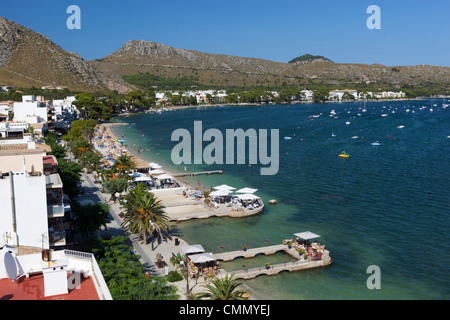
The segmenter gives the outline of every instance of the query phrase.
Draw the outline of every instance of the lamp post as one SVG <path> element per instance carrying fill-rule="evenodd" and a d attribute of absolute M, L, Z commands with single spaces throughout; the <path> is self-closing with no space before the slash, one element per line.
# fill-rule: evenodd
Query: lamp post
<path fill-rule="evenodd" d="M 186 274 L 187 272 L 186 281 L 187 281 L 186 288 L 186 293 L 188 294 L 190 292 L 189 285 L 189 276 L 188 265 L 189 265 L 186 260 L 186 264 L 183 260 L 180 262 L 182 265 L 186 265 Z"/>

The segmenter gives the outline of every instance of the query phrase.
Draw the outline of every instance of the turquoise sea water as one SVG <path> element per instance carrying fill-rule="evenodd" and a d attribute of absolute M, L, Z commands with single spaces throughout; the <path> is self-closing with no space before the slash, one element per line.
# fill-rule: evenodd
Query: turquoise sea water
<path fill-rule="evenodd" d="M 275 276 L 262 276 L 244 282 L 266 299 L 450 299 L 450 218 L 449 185 L 450 108 L 441 107 L 448 100 L 434 99 L 428 100 L 365 103 L 366 112 L 362 112 L 363 103 L 342 103 L 248 106 L 224 106 L 170 111 L 159 114 L 142 114 L 114 119 L 131 125 L 113 128 L 118 135 L 124 134 L 130 148 L 144 148 L 140 155 L 175 171 L 183 171 L 184 165 L 175 166 L 171 161 L 170 154 L 175 142 L 170 142 L 174 129 L 185 128 L 192 132 L 194 121 L 203 121 L 203 130 L 216 127 L 225 135 L 225 129 L 280 129 L 280 170 L 275 176 L 260 176 L 260 165 L 187 165 L 189 171 L 224 170 L 224 175 L 201 176 L 190 178 L 191 183 L 204 185 L 205 189 L 220 184 L 228 184 L 237 188 L 254 187 L 265 202 L 266 208 L 262 214 L 242 219 L 216 218 L 173 224 L 173 232 L 192 244 L 201 243 L 208 252 L 239 250 L 245 243 L 249 248 L 276 244 L 298 232 L 309 230 L 320 235 L 319 241 L 325 244 L 335 262 L 328 267 L 306 271 L 281 273 Z M 253 260 L 239 259 L 224 265 L 227 270 L 241 269 L 244 264 L 251 267 L 290 261 L 284 253 L 271 256 L 260 256 Z M 381 273 L 381 289 L 369 290 L 366 285 L 368 277 L 367 268 L 372 265 L 380 266 Z M 350 155 L 349 159 L 337 157 L 343 149 Z M 278 205 L 268 205 L 269 199 L 277 199 Z M 334 108 L 337 118 L 328 116 Z M 380 146 L 370 145 L 378 139 Z M 284 140 L 283 136 L 291 136 L 292 140 Z"/>

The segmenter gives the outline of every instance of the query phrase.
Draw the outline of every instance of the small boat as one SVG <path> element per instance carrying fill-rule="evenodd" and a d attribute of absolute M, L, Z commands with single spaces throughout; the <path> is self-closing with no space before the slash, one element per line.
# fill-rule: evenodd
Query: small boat
<path fill-rule="evenodd" d="M 383 114 L 380 116 L 385 117 L 389 116 L 387 115 L 389 114 Z"/>
<path fill-rule="evenodd" d="M 396 127 L 400 129 L 404 128 L 404 126 L 403 125 L 399 125 L 399 126 Z"/>
<path fill-rule="evenodd" d="M 376 142 L 371 143 L 372 146 L 380 146 L 380 144 L 378 141 Z"/>
<path fill-rule="evenodd" d="M 360 138 L 357 136 L 353 136 L 350 138 L 355 139 Z"/>
<path fill-rule="evenodd" d="M 349 125 L 350 123 L 351 122 L 346 122 L 346 125 Z"/>
<path fill-rule="evenodd" d="M 339 157 L 343 158 L 347 158 L 350 156 L 347 154 L 340 154 Z"/>
<path fill-rule="evenodd" d="M 292 138 L 287 136 L 283 138 L 286 140 L 291 140 Z"/>
<path fill-rule="evenodd" d="M 331 136 L 333 137 L 336 137 L 336 134 L 334 133 L 333 132 Z"/>

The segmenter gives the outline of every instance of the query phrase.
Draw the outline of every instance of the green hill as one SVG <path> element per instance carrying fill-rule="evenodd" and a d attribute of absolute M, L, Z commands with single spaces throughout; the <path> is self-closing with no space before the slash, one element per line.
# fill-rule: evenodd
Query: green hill
<path fill-rule="evenodd" d="M 304 55 L 297 57 L 289 61 L 288 63 L 305 62 L 312 62 L 316 61 L 325 62 L 334 62 L 329 59 L 319 55 L 304 54 Z"/>

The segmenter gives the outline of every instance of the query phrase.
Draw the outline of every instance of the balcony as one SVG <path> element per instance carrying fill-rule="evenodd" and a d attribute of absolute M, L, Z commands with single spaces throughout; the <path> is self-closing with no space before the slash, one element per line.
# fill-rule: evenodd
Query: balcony
<path fill-rule="evenodd" d="M 62 246 L 66 244 L 65 235 L 66 237 L 66 235 L 62 221 L 59 217 L 55 219 L 49 219 L 49 237 L 50 245 L 51 247 L 58 246 Z"/>
<path fill-rule="evenodd" d="M 48 218 L 52 218 L 63 217 L 65 213 L 65 206 L 63 205 L 49 205 L 47 206 Z"/>

